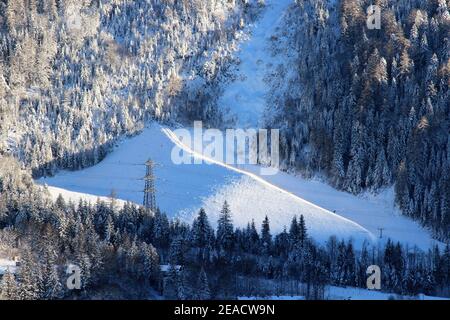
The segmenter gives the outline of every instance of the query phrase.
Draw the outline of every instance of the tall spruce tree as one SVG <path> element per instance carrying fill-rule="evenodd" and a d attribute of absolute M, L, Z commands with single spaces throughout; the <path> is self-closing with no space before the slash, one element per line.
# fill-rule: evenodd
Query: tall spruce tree
<path fill-rule="evenodd" d="M 218 221 L 217 232 L 217 243 L 219 250 L 223 251 L 229 254 L 233 250 L 234 246 L 234 227 L 232 222 L 231 213 L 228 203 L 225 201 L 222 208 Z"/>
<path fill-rule="evenodd" d="M 272 243 L 272 236 L 270 232 L 270 224 L 267 215 L 263 221 L 261 231 L 261 243 L 263 250 L 263 252 L 267 253 L 271 253 Z"/>
<path fill-rule="evenodd" d="M 208 282 L 207 276 L 205 271 L 202 266 L 197 281 L 195 298 L 199 300 L 207 300 L 211 299 L 211 295 Z"/>

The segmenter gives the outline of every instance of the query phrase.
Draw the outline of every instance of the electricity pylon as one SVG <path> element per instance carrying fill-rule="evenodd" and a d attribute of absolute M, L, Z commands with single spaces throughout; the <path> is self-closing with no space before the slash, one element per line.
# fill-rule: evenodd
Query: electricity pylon
<path fill-rule="evenodd" d="M 144 195 L 144 199 L 143 204 L 145 208 L 149 209 L 154 212 L 156 211 L 156 197 L 155 192 L 156 194 L 155 185 L 155 179 L 153 171 L 154 166 L 154 162 L 150 159 L 145 163 L 146 167 L 146 174 L 144 178 L 145 182 Z"/>

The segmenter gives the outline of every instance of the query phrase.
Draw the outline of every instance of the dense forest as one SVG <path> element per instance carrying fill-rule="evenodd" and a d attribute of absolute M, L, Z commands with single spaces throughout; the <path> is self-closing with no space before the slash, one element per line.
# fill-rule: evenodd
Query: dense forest
<path fill-rule="evenodd" d="M 0 154 L 12 154 L 34 170 L 35 176 L 54 173 L 58 168 L 78 169 L 96 163 L 102 159 L 119 137 L 139 132 L 148 120 L 168 121 L 183 118 L 204 119 L 214 123 L 219 117 L 214 105 L 218 95 L 219 74 L 235 47 L 236 38 L 246 24 L 257 16 L 260 1 L 226 0 L 190 1 L 74 0 L 0 0 Z"/>
<path fill-rule="evenodd" d="M 276 235 L 271 235 L 269 218 L 264 219 L 259 232 L 254 220 L 242 229 L 234 228 L 232 214 L 225 201 L 215 230 L 211 225 L 206 212 L 201 209 L 191 225 L 168 218 L 165 213 L 155 212 L 130 204 L 119 207 L 113 197 L 107 202 L 87 203 L 81 200 L 79 204 L 67 203 L 60 196 L 54 203 L 33 184 L 29 174 L 21 170 L 16 161 L 10 158 L 0 164 L 0 230 L 1 250 L 9 249 L 19 255 L 21 266 L 17 274 L 6 272 L 1 280 L 0 295 L 1 299 L 58 299 L 121 298 L 155 298 L 155 294 L 171 299 L 192 299 L 235 298 L 239 296 L 302 295 L 309 299 L 323 299 L 326 285 L 366 287 L 367 266 L 378 264 L 382 271 L 382 287 L 384 291 L 407 295 L 415 295 L 419 293 L 450 295 L 450 245 L 443 250 L 436 247 L 426 252 L 389 241 L 383 246 L 364 245 L 361 249 L 354 248 L 351 240 L 330 238 L 325 246 L 317 244 L 308 236 L 307 223 L 302 216 L 293 218 L 288 230 Z M 65 268 L 70 263 L 81 268 L 81 289 L 72 291 L 67 289 Z"/>
<path fill-rule="evenodd" d="M 269 113 L 266 121 L 270 127 L 282 128 L 282 156 L 285 168 L 295 168 L 308 174 L 323 173 L 335 187 L 357 194 L 365 190 L 374 190 L 395 184 L 396 201 L 404 213 L 432 230 L 439 239 L 450 239 L 450 229 L 450 22 L 449 5 L 447 0 L 380 0 L 376 1 L 354 0 L 329 1 L 325 0 L 298 0 L 289 12 L 279 39 L 274 39 L 276 52 L 284 48 L 277 44 L 286 34 L 289 39 L 285 43 L 291 60 L 270 79 L 273 88 L 268 103 Z M 381 7 L 381 29 L 369 29 L 366 24 L 368 18 L 367 9 L 372 3 Z"/>

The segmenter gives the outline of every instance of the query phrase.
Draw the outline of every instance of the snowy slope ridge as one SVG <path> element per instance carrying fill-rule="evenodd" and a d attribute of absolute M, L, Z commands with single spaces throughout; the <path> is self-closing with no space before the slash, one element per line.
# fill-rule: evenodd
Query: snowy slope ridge
<path fill-rule="evenodd" d="M 356 229 L 360 229 L 360 232 L 365 232 L 370 235 L 371 240 L 375 240 L 374 236 L 366 229 L 354 222 L 350 220 L 335 214 L 316 205 L 303 199 L 292 193 L 273 184 L 253 173 L 216 160 L 209 158 L 185 145 L 171 129 L 167 128 L 162 128 L 162 130 L 172 142 L 185 151 L 191 154 L 195 157 L 203 160 L 207 163 L 212 163 L 246 176 L 252 179 L 257 183 L 261 184 L 276 193 L 280 193 L 284 198 L 288 197 L 297 202 L 298 202 L 299 207 L 306 208 L 329 215 L 340 221 L 344 221 L 349 224 L 353 225 Z M 256 197 L 254 204 L 257 205 L 258 201 L 262 201 L 265 207 L 268 203 L 263 200 L 268 198 L 266 197 Z M 279 198 L 275 205 L 278 206 L 282 206 L 285 201 Z M 258 186 L 253 184 L 252 187 L 256 187 Z"/>
<path fill-rule="evenodd" d="M 338 216 L 313 204 L 298 198 L 252 174 L 203 157 L 204 164 L 177 165 L 172 162 L 171 153 L 176 144 L 193 156 L 200 157 L 183 145 L 169 128 L 162 128 L 156 124 L 144 130 L 140 135 L 126 140 L 100 163 L 96 166 L 75 172 L 62 172 L 55 177 L 39 179 L 39 183 L 47 185 L 54 198 L 60 194 L 73 200 L 85 192 L 89 201 L 94 202 L 95 196 L 108 196 L 114 189 L 119 199 L 142 203 L 143 178 L 146 168 L 142 164 L 151 157 L 156 163 L 155 169 L 158 206 L 173 217 L 177 217 L 190 223 L 200 207 L 205 207 L 213 225 L 216 223 L 223 201 L 228 200 L 233 214 L 233 221 L 237 227 L 245 227 L 253 218 L 258 225 L 266 215 L 270 218 L 272 233 L 281 232 L 284 226 L 288 226 L 294 215 L 304 214 L 311 236 L 319 242 L 325 242 L 332 234 L 345 239 L 352 238 L 359 244 L 366 240 L 373 240 L 372 234 L 352 221 Z"/>
<path fill-rule="evenodd" d="M 313 208 L 344 220 L 369 233 L 374 241 L 374 235 L 379 236 L 382 229 L 382 238 L 376 241 L 385 242 L 388 238 L 425 249 L 437 244 L 444 246 L 440 242 L 433 240 L 430 234 L 413 221 L 401 215 L 394 202 L 393 189 L 385 190 L 377 195 L 368 194 L 363 196 L 357 196 L 337 190 L 322 181 L 304 179 L 281 171 L 274 175 L 260 176 L 260 167 L 256 165 L 241 165 L 237 167 L 206 157 L 183 143 L 170 128 L 162 128 L 163 132 L 177 145 L 182 149 L 209 163 L 213 163 L 246 176 L 258 183 L 253 185 L 256 189 L 259 184 L 266 187 L 277 193 L 276 206 L 285 210 L 283 203 L 287 199 L 296 201 L 302 209 Z M 260 198 L 250 202 L 256 205 L 267 206 L 269 202 Z M 245 193 L 246 184 L 241 186 L 241 196 L 251 197 L 251 193 Z M 223 201 L 231 192 L 216 195 L 214 196 Z M 315 216 L 308 224 L 314 224 L 325 216 Z M 219 201 L 214 198 L 206 201 L 204 207 L 209 209 L 211 201 Z M 323 219 L 320 224 L 323 228 L 327 224 Z M 238 212 L 246 212 L 241 208 L 236 208 Z M 262 191 L 257 195 L 263 195 Z M 272 213 L 277 210 L 273 208 Z M 269 217 L 273 219 L 273 214 Z"/>

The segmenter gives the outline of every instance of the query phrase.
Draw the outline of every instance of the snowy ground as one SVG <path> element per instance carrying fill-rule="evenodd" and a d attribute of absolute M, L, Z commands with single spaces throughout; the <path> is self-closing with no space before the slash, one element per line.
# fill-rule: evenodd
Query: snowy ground
<path fill-rule="evenodd" d="M 356 196 L 346 192 L 336 190 L 324 182 L 317 179 L 306 179 L 283 172 L 279 172 L 275 175 L 262 177 L 269 182 L 283 189 L 288 190 L 297 196 L 303 199 L 357 223 L 377 237 L 379 242 L 383 242 L 390 238 L 412 246 L 415 245 L 423 249 L 427 249 L 437 243 L 442 246 L 443 244 L 432 239 L 430 233 L 422 228 L 419 224 L 401 214 L 400 210 L 395 206 L 394 197 L 394 190 L 391 188 L 382 190 L 377 194 L 366 193 L 362 195 Z M 258 175 L 259 169 L 257 166 L 247 165 L 242 168 Z"/>
<path fill-rule="evenodd" d="M 361 289 L 363 288 L 343 287 L 327 286 L 325 290 L 325 299 L 328 300 L 388 300 L 392 299 L 397 300 L 448 300 L 448 299 L 439 297 L 427 296 L 422 294 L 414 297 L 408 296 L 403 296 L 395 294 L 371 290 Z M 238 297 L 238 300 L 305 300 L 305 297 L 299 296 L 279 295 L 281 296 L 255 297 L 257 296 L 247 297 Z"/>
<path fill-rule="evenodd" d="M 98 165 L 76 172 L 61 171 L 57 176 L 50 178 L 42 178 L 37 182 L 49 185 L 49 189 L 53 194 L 61 191 L 50 187 L 62 188 L 73 192 L 108 197 L 114 189 L 120 199 L 142 204 L 143 198 L 145 167 L 144 163 L 151 157 L 156 164 L 154 172 L 156 177 L 157 201 L 161 209 L 172 215 L 181 215 L 196 208 L 202 203 L 202 199 L 209 196 L 216 190 L 229 181 L 239 180 L 239 175 L 222 167 L 214 167 L 206 165 L 175 165 L 171 160 L 171 152 L 174 144 L 161 132 L 160 127 L 156 125 L 146 129 L 140 134 L 124 141 Z M 72 193 L 71 196 L 77 196 Z"/>
<path fill-rule="evenodd" d="M 0 258 L 0 275 L 2 275 L 7 271 L 12 272 L 10 273 L 15 273 L 17 268 L 16 266 L 16 262 L 12 260 Z"/>
<path fill-rule="evenodd" d="M 399 300 L 449 300 L 445 298 L 431 296 L 427 296 L 422 294 L 413 297 L 409 296 L 404 296 L 372 290 L 365 290 L 367 289 L 349 287 L 343 288 L 344 287 L 327 286 L 325 292 L 325 296 L 327 300 L 388 300 L 392 299 Z"/>
<path fill-rule="evenodd" d="M 252 200 L 252 208 L 265 208 L 273 222 L 279 227 L 285 224 L 287 219 L 285 212 L 289 212 L 288 216 L 303 214 L 309 226 L 314 228 L 327 228 L 328 218 L 332 216 L 342 217 L 369 232 L 373 241 L 383 242 L 390 238 L 396 241 L 426 249 L 437 243 L 442 244 L 433 240 L 428 232 L 422 228 L 415 222 L 403 216 L 394 204 L 393 189 L 387 189 L 376 195 L 370 194 L 357 196 L 334 189 L 323 181 L 306 179 L 280 171 L 274 175 L 261 175 L 260 165 L 238 165 L 232 166 L 216 161 L 214 162 L 220 165 L 243 174 L 248 179 L 241 179 L 237 185 L 225 187 L 205 201 L 204 208 L 212 208 L 225 199 L 232 199 L 242 197 Z M 196 153 L 189 146 L 178 139 L 175 133 L 166 127 L 164 131 L 173 142 L 182 146 L 185 150 Z M 236 212 L 247 212 L 245 208 L 239 205 L 249 202 L 237 202 L 233 205 Z M 324 217 L 316 215 L 317 209 L 326 209 L 328 215 Z M 295 210 L 283 204 L 293 201 L 299 203 Z M 314 234 L 318 240 L 323 240 L 323 232 Z M 271 194 L 275 195 L 275 199 L 271 198 L 264 190 L 270 190 Z M 362 238 L 355 235 L 351 235 L 357 240 Z M 262 185 L 266 189 L 259 189 Z M 339 229 L 336 225 L 333 229 Z"/>
<path fill-rule="evenodd" d="M 250 26 L 249 31 L 251 35 L 248 41 L 244 41 L 241 45 L 237 55 L 240 62 L 236 70 L 236 74 L 237 80 L 227 86 L 223 95 L 219 101 L 219 106 L 223 109 L 230 109 L 229 116 L 237 119 L 236 125 L 242 128 L 259 126 L 265 106 L 265 96 L 268 91 L 267 83 L 264 80 L 265 76 L 279 63 L 279 57 L 275 57 L 270 54 L 269 45 L 269 39 L 275 32 L 277 27 L 280 23 L 288 6 L 293 3 L 293 0 L 266 0 L 266 9 L 262 16 L 255 24 Z"/>

